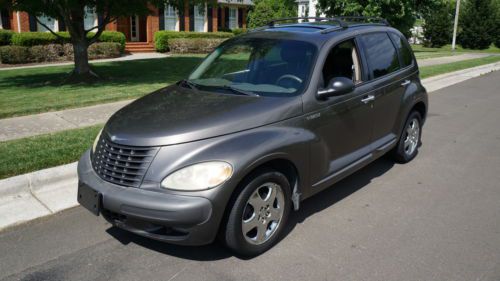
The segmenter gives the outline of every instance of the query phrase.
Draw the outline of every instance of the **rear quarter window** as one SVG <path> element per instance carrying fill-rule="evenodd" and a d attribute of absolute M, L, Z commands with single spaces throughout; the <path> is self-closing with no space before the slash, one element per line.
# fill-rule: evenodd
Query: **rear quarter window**
<path fill-rule="evenodd" d="M 397 34 L 393 33 L 389 33 L 389 35 L 393 41 L 396 47 L 397 48 L 402 60 L 403 67 L 407 67 L 407 66 L 411 65 L 413 60 L 412 53 L 405 41 L 407 39 L 405 39 Z"/>
<path fill-rule="evenodd" d="M 399 57 L 395 48 L 387 33 L 383 32 L 376 33 L 372 33 L 359 36 L 367 58 L 367 62 L 373 79 L 389 74 L 400 69 Z"/>

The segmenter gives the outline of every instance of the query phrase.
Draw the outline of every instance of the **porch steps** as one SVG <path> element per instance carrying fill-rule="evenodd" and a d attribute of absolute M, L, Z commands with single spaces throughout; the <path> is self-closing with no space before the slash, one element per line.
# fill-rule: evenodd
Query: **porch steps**
<path fill-rule="evenodd" d="M 126 52 L 134 53 L 145 52 L 155 52 L 154 46 L 153 43 L 143 42 L 126 42 L 125 49 Z"/>

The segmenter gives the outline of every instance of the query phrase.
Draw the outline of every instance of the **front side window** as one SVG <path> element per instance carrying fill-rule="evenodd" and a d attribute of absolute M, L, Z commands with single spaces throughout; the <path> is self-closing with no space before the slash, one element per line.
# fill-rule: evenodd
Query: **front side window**
<path fill-rule="evenodd" d="M 89 7 L 85 7 L 84 24 L 85 31 L 86 30 L 90 30 L 96 26 L 96 15 L 94 9 Z"/>
<path fill-rule="evenodd" d="M 290 96 L 302 93 L 309 79 L 311 70 L 317 49 L 313 44 L 301 41 L 263 38 L 236 38 L 219 47 L 204 60 L 193 72 L 189 77 L 189 81 L 195 84 L 203 90 L 210 90 L 228 92 L 228 87 L 261 95 L 272 96 Z"/>
<path fill-rule="evenodd" d="M 397 52 L 387 33 L 373 33 L 365 35 L 359 36 L 362 43 L 367 57 L 367 61 L 371 72 L 371 75 L 373 79 L 392 73 L 400 68 L 399 59 Z"/>
<path fill-rule="evenodd" d="M 175 8 L 172 6 L 171 5 L 167 5 L 164 10 L 165 24 L 165 30 L 174 31 L 176 31 L 177 18 L 177 14 Z"/>
<path fill-rule="evenodd" d="M 229 8 L 229 28 L 232 29 L 238 28 L 238 22 L 237 13 L 237 9 L 235 8 Z"/>
<path fill-rule="evenodd" d="M 357 50 L 355 46 L 354 40 L 349 40 L 341 43 L 332 48 L 324 64 L 322 73 L 323 75 L 323 80 L 320 86 L 324 88 L 332 78 L 343 77 L 350 79 L 352 79 L 355 84 L 362 82 L 361 75 L 361 68 Z"/>
<path fill-rule="evenodd" d="M 47 26 L 50 30 L 55 31 L 57 31 L 56 26 L 56 20 L 53 18 L 45 16 L 41 16 L 37 18 L 39 19 L 38 20 Z M 48 32 L 49 30 L 39 23 L 37 23 L 37 30 L 43 32 Z"/>
<path fill-rule="evenodd" d="M 199 32 L 204 32 L 205 30 L 205 6 L 203 5 L 198 5 L 194 6 L 194 31 Z"/>
<path fill-rule="evenodd" d="M 404 41 L 403 37 L 400 36 L 394 33 L 389 33 L 390 36 L 394 43 L 397 48 L 402 60 L 402 67 L 406 67 L 412 64 L 413 58 L 410 50 L 406 43 Z"/>

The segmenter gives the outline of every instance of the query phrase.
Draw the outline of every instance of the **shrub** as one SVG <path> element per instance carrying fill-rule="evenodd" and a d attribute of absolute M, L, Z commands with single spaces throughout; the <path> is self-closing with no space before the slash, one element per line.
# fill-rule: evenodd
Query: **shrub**
<path fill-rule="evenodd" d="M 459 42 L 463 48 L 476 49 L 487 49 L 493 41 L 496 30 L 495 29 L 496 25 L 495 20 L 494 6 L 492 0 L 467 0 L 465 4 L 464 10 L 461 14 L 460 21 L 460 25 L 462 29 L 459 36 Z"/>
<path fill-rule="evenodd" d="M 4 46 L 0 47 L 0 62 L 8 64 L 18 64 L 27 63 L 31 61 L 30 55 L 29 48 L 20 46 Z"/>
<path fill-rule="evenodd" d="M 0 29 L 0 46 L 5 45 L 10 45 L 11 41 L 11 38 L 14 32 L 13 32 L 10 30 L 8 30 Z"/>
<path fill-rule="evenodd" d="M 240 28 L 235 28 L 237 29 L 232 29 L 232 32 L 235 36 L 246 33 L 247 31 L 246 29 Z"/>
<path fill-rule="evenodd" d="M 453 10 L 448 3 L 442 2 L 438 2 L 438 4 L 432 9 L 427 12 L 424 16 L 423 32 L 424 38 L 424 46 L 429 47 L 433 47 L 438 48 L 450 43 L 452 38 L 453 26 Z"/>
<path fill-rule="evenodd" d="M 29 48 L 30 60 L 32 62 L 37 62 L 54 61 L 65 60 L 66 58 L 63 48 L 62 44 L 50 44 L 46 45 L 41 45 L 33 46 Z"/>
<path fill-rule="evenodd" d="M 235 36 L 229 32 L 187 32 L 165 31 L 159 31 L 154 34 L 155 48 L 158 52 L 165 52 L 169 50 L 169 39 L 180 38 L 197 38 L 214 39 L 229 38 Z"/>
<path fill-rule="evenodd" d="M 107 58 L 112 58 L 121 56 L 122 50 L 121 45 L 120 43 L 112 42 L 99 42 L 101 43 L 97 43 L 90 45 L 88 51 L 89 57 L 90 59 Z"/>
<path fill-rule="evenodd" d="M 59 36 L 63 37 L 62 39 L 57 37 L 49 32 L 23 32 L 13 34 L 11 40 L 13 45 L 30 47 L 31 46 L 40 45 L 57 44 L 61 44 L 70 43 L 70 36 L 68 32 L 56 32 Z M 125 35 L 120 32 L 108 31 L 104 31 L 99 38 L 98 42 L 112 42 L 119 43 L 122 47 L 123 50 L 125 46 Z M 89 33 L 86 37 L 91 37 L 95 35 L 95 33 Z"/>
<path fill-rule="evenodd" d="M 101 42 L 108 42 L 119 43 L 121 52 L 123 52 L 123 51 L 125 47 L 126 39 L 125 35 L 121 32 L 109 31 L 103 31 L 98 41 Z"/>
<path fill-rule="evenodd" d="M 219 45 L 224 41 L 228 39 L 225 38 L 173 38 L 168 40 L 168 44 L 171 52 L 176 53 L 207 53 L 212 51 Z"/>
<path fill-rule="evenodd" d="M 60 39 L 59 39 L 54 35 L 48 32 L 24 32 L 18 33 L 13 34 L 12 39 L 12 45 L 29 47 L 37 45 L 44 45 L 58 43 L 62 43 Z"/>

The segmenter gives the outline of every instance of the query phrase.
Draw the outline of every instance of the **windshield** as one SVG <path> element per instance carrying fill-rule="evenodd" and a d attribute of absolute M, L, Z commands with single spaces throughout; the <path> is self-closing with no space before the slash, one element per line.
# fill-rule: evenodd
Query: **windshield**
<path fill-rule="evenodd" d="M 309 79 L 312 63 L 317 50 L 313 44 L 301 41 L 277 39 L 257 38 L 236 38 L 222 45 L 209 55 L 193 72 L 189 77 L 189 81 L 201 89 L 229 92 L 240 94 L 247 93 L 268 96 L 292 96 L 302 93 Z"/>

